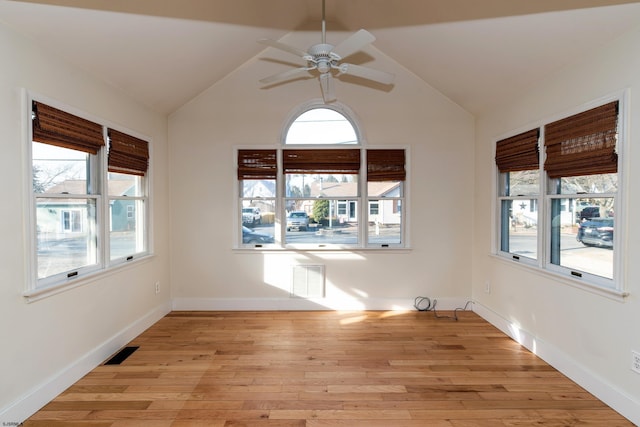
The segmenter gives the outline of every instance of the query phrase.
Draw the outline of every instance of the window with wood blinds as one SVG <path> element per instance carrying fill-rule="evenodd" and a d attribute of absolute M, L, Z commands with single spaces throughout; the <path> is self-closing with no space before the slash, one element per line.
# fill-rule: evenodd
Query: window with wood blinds
<path fill-rule="evenodd" d="M 624 239 L 622 213 L 618 206 L 623 189 L 619 175 L 621 160 L 626 142 L 622 132 L 621 109 L 626 95 L 621 95 L 553 120 L 541 123 L 540 127 L 497 141 L 495 158 L 498 181 L 498 226 L 497 245 L 498 253 L 512 260 L 552 272 L 605 295 L 619 298 L 625 295 L 621 276 L 620 241 Z M 545 148 L 543 153 L 537 152 L 540 144 Z"/>
<path fill-rule="evenodd" d="M 33 99 L 30 103 L 31 129 L 27 152 L 30 158 L 29 179 L 31 183 L 32 208 L 29 245 L 34 253 L 30 279 L 26 285 L 24 295 L 30 300 L 35 300 L 52 294 L 68 286 L 73 286 L 87 278 L 110 269 L 123 262 L 129 262 L 148 254 L 147 208 L 148 200 L 146 175 L 148 171 L 149 152 L 147 142 L 122 132 L 107 128 L 100 120 L 84 118 L 62 106 L 55 106 Z M 105 137 L 109 137 L 109 148 L 107 153 Z"/>
<path fill-rule="evenodd" d="M 539 146 L 540 128 L 535 128 L 500 140 L 496 142 L 495 160 L 499 175 L 499 203 L 500 211 L 499 228 L 500 232 L 499 242 L 500 251 L 518 256 L 522 262 L 535 262 L 538 258 L 538 225 L 540 185 L 540 158 Z M 527 230 L 527 238 L 523 240 L 521 230 Z"/>
<path fill-rule="evenodd" d="M 407 178 L 406 169 L 406 149 L 366 149 L 367 179 L 367 202 L 368 220 L 371 224 L 367 229 L 367 241 L 369 246 L 378 247 L 402 246 L 405 239 L 403 223 L 403 208 L 405 200 L 404 184 Z"/>

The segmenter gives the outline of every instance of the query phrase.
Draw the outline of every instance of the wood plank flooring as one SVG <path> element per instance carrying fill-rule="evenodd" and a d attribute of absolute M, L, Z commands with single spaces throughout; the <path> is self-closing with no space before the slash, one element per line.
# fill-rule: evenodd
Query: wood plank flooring
<path fill-rule="evenodd" d="M 467 427 L 476 426 L 634 426 L 630 422 L 472 312 L 458 312 L 459 321 L 435 317 L 433 312 L 172 312 L 129 344 L 140 348 L 121 364 L 99 366 L 27 420 L 24 426 L 161 427 L 203 426 L 222 427 L 254 426 L 313 427 L 344 426 L 390 427 L 401 426 Z"/>

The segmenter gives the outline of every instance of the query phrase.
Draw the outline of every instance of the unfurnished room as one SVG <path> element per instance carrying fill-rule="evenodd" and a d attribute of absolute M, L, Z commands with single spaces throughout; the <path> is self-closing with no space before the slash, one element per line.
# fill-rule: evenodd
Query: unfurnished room
<path fill-rule="evenodd" d="M 640 2 L 620 0 L 397 0 L 0 0 L 0 169 L 6 195 L 0 223 L 0 367 L 0 422 L 5 426 L 449 426 L 639 426 L 640 422 L 640 266 L 632 254 L 640 252 L 639 195 L 640 122 Z"/>

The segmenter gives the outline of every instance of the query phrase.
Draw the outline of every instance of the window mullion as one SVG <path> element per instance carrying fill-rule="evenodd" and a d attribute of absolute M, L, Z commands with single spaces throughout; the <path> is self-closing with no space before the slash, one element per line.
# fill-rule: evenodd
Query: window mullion
<path fill-rule="evenodd" d="M 96 180 L 99 190 L 99 194 L 102 195 L 99 211 L 101 218 L 98 219 L 99 228 L 97 238 L 98 255 L 101 266 L 108 267 L 110 264 L 110 241 L 109 237 L 110 225 L 110 214 L 109 210 L 110 204 L 110 200 L 108 190 L 107 157 L 104 149 L 98 153 L 97 160 L 99 164 L 99 179 L 96 175 Z M 103 136 L 107 141 L 107 128 L 103 126 Z"/>
<path fill-rule="evenodd" d="M 368 195 L 367 174 L 365 173 L 367 170 L 367 151 L 363 148 L 361 152 L 361 165 L 360 170 L 364 173 L 360 173 L 358 179 L 358 187 L 359 191 L 357 204 L 360 208 L 358 214 L 358 223 L 362 225 L 359 227 L 358 240 L 360 247 L 367 247 L 369 244 L 369 223 L 368 219 L 369 213 L 369 202 Z"/>

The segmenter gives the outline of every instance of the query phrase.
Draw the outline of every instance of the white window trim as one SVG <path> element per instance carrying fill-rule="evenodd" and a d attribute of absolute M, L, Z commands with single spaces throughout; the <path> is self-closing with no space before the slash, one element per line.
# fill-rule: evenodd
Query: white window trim
<path fill-rule="evenodd" d="M 630 96 L 630 89 L 625 89 L 545 118 L 503 135 L 507 137 L 515 135 L 529 129 L 540 128 L 539 146 L 540 150 L 540 190 L 538 196 L 538 252 L 536 260 L 519 257 L 515 254 L 500 251 L 501 217 L 500 174 L 493 161 L 493 186 L 491 254 L 502 260 L 515 263 L 530 271 L 543 274 L 565 284 L 620 301 L 624 300 L 629 294 L 626 290 L 626 280 L 622 252 L 625 246 L 627 218 L 624 214 L 629 193 L 627 183 L 628 179 L 628 164 L 627 153 L 629 144 L 628 131 L 630 120 L 629 102 Z M 544 125 L 614 101 L 619 101 L 618 134 L 618 141 L 616 149 L 619 158 L 617 175 L 618 183 L 618 191 L 615 196 L 616 212 L 616 227 L 614 243 L 613 279 L 608 279 L 581 271 L 582 277 L 572 276 L 573 269 L 552 264 L 549 244 L 551 225 L 549 220 L 551 212 L 550 198 L 566 198 L 567 195 L 548 195 L 548 181 L 544 168 L 545 151 L 544 138 Z M 493 152 L 495 152 L 496 142 L 504 138 L 500 136 L 493 141 Z"/>
<path fill-rule="evenodd" d="M 25 264 L 25 286 L 22 294 L 27 302 L 34 302 L 89 283 L 114 273 L 113 272 L 140 262 L 147 262 L 153 255 L 152 211 L 151 207 L 152 193 L 153 143 L 151 138 L 80 110 L 45 96 L 22 88 L 21 98 L 23 155 L 23 169 L 27 175 L 23 179 L 23 207 L 27 220 L 23 222 L 25 241 L 24 246 L 26 263 Z M 96 157 L 96 161 L 100 163 L 101 176 L 95 177 L 100 187 L 100 194 L 88 195 L 97 202 L 96 219 L 98 226 L 96 231 L 98 259 L 97 265 L 78 268 L 75 275 L 69 277 L 65 272 L 39 280 L 37 276 L 37 257 L 36 210 L 32 179 L 33 175 L 32 146 L 32 116 L 31 109 L 32 101 L 38 101 L 102 125 L 106 143 L 107 128 L 116 129 L 135 137 L 149 141 L 149 166 L 143 181 L 145 196 L 141 197 L 145 203 L 144 223 L 146 242 L 146 250 L 121 259 L 110 261 L 109 246 L 109 223 L 107 219 L 109 215 L 106 144 Z"/>

